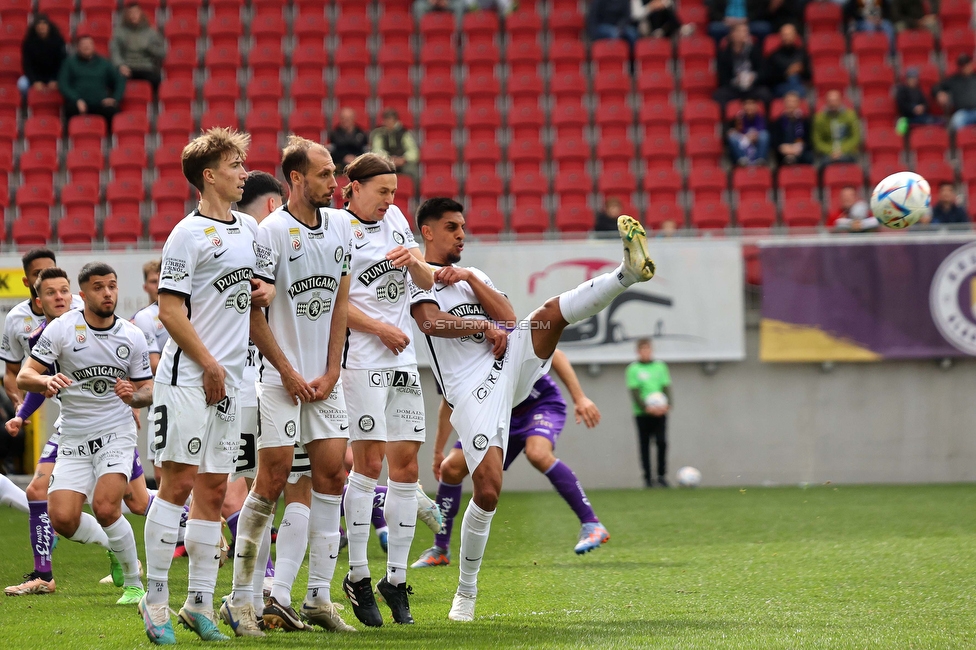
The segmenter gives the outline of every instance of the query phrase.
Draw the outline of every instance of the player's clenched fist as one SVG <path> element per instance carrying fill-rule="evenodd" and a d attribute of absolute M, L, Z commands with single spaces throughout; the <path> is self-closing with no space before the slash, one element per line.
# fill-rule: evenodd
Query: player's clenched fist
<path fill-rule="evenodd" d="M 451 266 L 446 266 L 438 269 L 434 274 L 434 281 L 448 286 L 461 281 L 468 281 L 471 277 L 471 271 L 466 268 Z"/>
<path fill-rule="evenodd" d="M 394 326 L 386 324 L 382 324 L 377 335 L 385 346 L 395 354 L 398 355 L 407 348 L 411 339 L 398 328 Z"/>
<path fill-rule="evenodd" d="M 401 245 L 390 250 L 386 255 L 386 259 L 392 263 L 394 267 L 398 268 L 409 267 L 423 262 L 411 253 L 411 250 Z"/>
<path fill-rule="evenodd" d="M 490 329 L 485 332 L 486 339 L 492 346 L 492 353 L 496 359 L 500 359 L 504 354 L 507 347 L 508 336 L 508 332 L 505 330 L 494 328 L 495 329 Z"/>
<path fill-rule="evenodd" d="M 61 373 L 50 376 L 46 381 L 46 389 L 44 393 L 46 398 L 52 398 L 63 388 L 65 388 L 73 383 L 71 379 Z"/>

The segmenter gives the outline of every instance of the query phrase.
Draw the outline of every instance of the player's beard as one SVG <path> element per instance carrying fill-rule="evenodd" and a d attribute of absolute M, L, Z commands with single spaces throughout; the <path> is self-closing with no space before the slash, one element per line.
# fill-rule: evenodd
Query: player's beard
<path fill-rule="evenodd" d="M 461 256 L 453 251 L 453 248 L 451 252 L 447 253 L 446 258 L 449 264 L 456 264 L 461 260 Z"/>
<path fill-rule="evenodd" d="M 316 209 L 330 207 L 332 203 L 332 195 L 330 195 L 326 198 L 317 200 L 311 195 L 308 184 L 306 185 L 304 191 L 304 197 L 307 203 Z"/>
<path fill-rule="evenodd" d="M 89 305 L 89 308 L 93 314 L 100 318 L 109 318 L 113 316 L 115 311 L 116 303 L 113 302 L 111 309 L 107 310 L 102 310 L 100 305 L 95 306 Z"/>

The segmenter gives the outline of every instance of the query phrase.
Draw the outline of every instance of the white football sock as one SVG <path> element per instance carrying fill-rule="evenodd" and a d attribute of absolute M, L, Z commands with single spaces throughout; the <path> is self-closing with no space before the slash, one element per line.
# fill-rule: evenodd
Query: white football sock
<path fill-rule="evenodd" d="M 495 511 L 488 512 L 482 509 L 471 499 L 464 513 L 461 529 L 460 570 L 458 593 L 475 597 L 477 593 L 477 575 L 480 569 L 485 548 L 488 540 L 491 521 Z"/>
<path fill-rule="evenodd" d="M 375 488 L 378 480 L 354 472 L 349 475 L 344 504 L 350 568 L 350 580 L 355 583 L 370 576 L 367 555 L 367 547 L 371 522 L 371 514 Z"/>
<path fill-rule="evenodd" d="M 272 520 L 269 519 L 259 548 L 259 552 L 255 562 L 252 584 L 252 598 L 256 612 L 262 612 L 264 608 L 264 579 L 270 553 L 271 541 L 271 528 Z"/>
<path fill-rule="evenodd" d="M 308 591 L 305 598 L 310 604 L 321 605 L 330 603 L 330 583 L 335 571 L 339 551 L 341 495 L 322 494 L 312 490 L 312 501 L 309 527 L 310 531 L 310 549 Z M 364 536 L 368 539 L 369 524 L 364 529 Z M 370 521 L 367 509 L 366 522 Z"/>
<path fill-rule="evenodd" d="M 124 586 L 142 586 L 139 570 L 136 544 L 132 527 L 123 515 L 115 522 L 103 530 L 109 541 L 110 549 L 114 554 L 123 567 L 124 579 Z"/>
<path fill-rule="evenodd" d="M 222 526 L 221 522 L 196 519 L 191 519 L 187 523 L 184 543 L 189 562 L 188 579 L 188 596 L 183 606 L 198 611 L 212 611 L 220 559 L 220 540 Z"/>
<path fill-rule="evenodd" d="M 108 538 L 105 532 L 98 523 L 94 516 L 86 512 L 80 513 L 80 519 L 78 528 L 73 536 L 69 538 L 72 541 L 85 544 L 97 544 L 111 551 Z"/>
<path fill-rule="evenodd" d="M 291 605 L 291 592 L 300 567 L 304 559 L 309 540 L 309 518 L 310 508 L 298 502 L 286 505 L 279 528 L 276 545 L 275 573 L 271 596 L 284 606 Z"/>
<path fill-rule="evenodd" d="M 416 529 L 417 515 L 417 482 L 403 483 L 387 480 L 388 491 L 385 502 L 384 515 L 389 526 L 388 541 L 387 581 L 396 586 L 404 582 L 410 549 Z"/>
<path fill-rule="evenodd" d="M 260 543 L 266 526 L 273 513 L 274 503 L 252 491 L 246 498 L 239 515 L 235 549 L 233 587 L 230 604 L 235 607 L 241 607 L 251 602 L 253 594 L 252 582 Z"/>
<path fill-rule="evenodd" d="M 180 522 L 184 509 L 182 504 L 178 505 L 167 502 L 158 496 L 153 501 L 147 514 L 144 530 L 144 536 L 146 552 L 147 604 L 168 605 L 169 600 L 168 583 L 168 576 L 180 528 Z"/>
<path fill-rule="evenodd" d="M 29 514 L 29 507 L 26 492 L 16 485 L 6 476 L 0 475 L 0 504 L 20 511 Z"/>
<path fill-rule="evenodd" d="M 575 288 L 559 295 L 559 307 L 563 317 L 570 324 L 579 322 L 597 314 L 610 305 L 613 300 L 625 291 L 629 281 L 623 273 L 623 264 L 611 273 L 603 274 L 581 284 Z"/>

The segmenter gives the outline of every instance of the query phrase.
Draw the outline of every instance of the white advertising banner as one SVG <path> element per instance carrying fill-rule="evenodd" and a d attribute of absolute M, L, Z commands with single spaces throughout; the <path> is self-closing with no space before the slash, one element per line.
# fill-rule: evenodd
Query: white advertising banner
<path fill-rule="evenodd" d="M 565 329 L 560 346 L 574 363 L 622 363 L 635 359 L 634 340 L 647 336 L 655 340 L 655 357 L 670 362 L 742 360 L 745 356 L 742 249 L 735 240 L 653 239 L 648 244 L 658 272 L 652 281 L 629 288 L 603 313 Z M 508 295 L 519 318 L 525 317 L 549 298 L 574 287 L 592 277 L 613 270 L 621 260 L 621 245 L 615 240 L 576 240 L 529 243 L 470 243 L 465 249 L 461 265 L 479 267 Z M 129 317 L 148 302 L 142 286 L 141 264 L 160 255 L 158 251 L 62 251 L 58 253 L 58 264 L 68 272 L 75 292 L 78 271 L 88 261 L 97 260 L 110 264 L 119 272 L 119 316 Z M 20 267 L 19 255 L 0 255 L 0 269 Z M 421 364 L 427 361 L 422 344 L 417 347 Z M 19 276 L 10 282 L 20 283 Z"/>

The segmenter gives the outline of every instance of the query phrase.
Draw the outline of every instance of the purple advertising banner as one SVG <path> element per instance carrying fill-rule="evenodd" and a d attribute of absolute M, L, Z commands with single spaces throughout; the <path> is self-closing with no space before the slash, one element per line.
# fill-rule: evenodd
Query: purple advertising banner
<path fill-rule="evenodd" d="M 976 242 L 919 239 L 899 241 L 761 246 L 760 252 L 763 280 L 762 318 L 760 328 L 760 360 L 779 362 L 867 361 L 950 357 L 976 355 Z"/>

